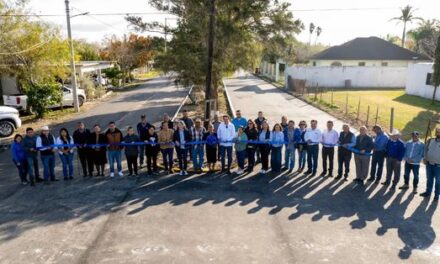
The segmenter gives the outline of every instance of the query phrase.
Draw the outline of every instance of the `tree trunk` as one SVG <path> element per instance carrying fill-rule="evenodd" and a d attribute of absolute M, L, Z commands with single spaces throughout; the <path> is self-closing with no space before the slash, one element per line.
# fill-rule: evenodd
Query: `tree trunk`
<path fill-rule="evenodd" d="M 436 95 L 438 87 L 439 86 L 435 86 L 434 89 L 433 93 L 432 102 L 431 104 L 434 105 L 436 100 Z"/>
<path fill-rule="evenodd" d="M 406 22 L 404 22 L 404 26 L 403 30 L 402 39 L 401 46 L 404 47 L 405 47 L 406 30 Z"/>

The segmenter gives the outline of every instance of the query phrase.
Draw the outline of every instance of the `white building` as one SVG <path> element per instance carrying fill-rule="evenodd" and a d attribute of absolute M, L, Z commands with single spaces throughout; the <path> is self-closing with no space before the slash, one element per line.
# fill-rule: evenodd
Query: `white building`
<path fill-rule="evenodd" d="M 418 62 L 431 62 L 430 58 L 426 56 L 401 47 L 383 39 L 376 37 L 369 37 L 365 38 L 357 38 L 338 46 L 331 47 L 311 57 L 309 64 L 311 66 L 355 66 L 398 67 L 406 67 L 408 64 Z"/>
<path fill-rule="evenodd" d="M 434 87 L 431 83 L 433 70 L 433 63 L 419 63 L 417 64 L 412 64 L 408 66 L 408 70 L 405 89 L 407 94 L 423 97 L 428 99 L 432 99 Z M 436 95 L 436 100 L 440 100 L 440 91 L 438 91 Z"/>

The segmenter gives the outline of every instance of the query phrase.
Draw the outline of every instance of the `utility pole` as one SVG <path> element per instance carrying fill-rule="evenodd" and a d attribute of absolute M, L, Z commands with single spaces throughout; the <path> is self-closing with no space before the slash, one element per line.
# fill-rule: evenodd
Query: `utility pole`
<path fill-rule="evenodd" d="M 67 25 L 68 37 L 70 51 L 70 55 L 71 77 L 72 86 L 73 94 L 73 101 L 75 113 L 80 111 L 77 93 L 77 86 L 76 73 L 74 57 L 74 50 L 71 31 L 70 17 L 69 0 L 65 0 L 66 12 Z"/>
<path fill-rule="evenodd" d="M 206 81 L 205 102 L 206 100 L 205 108 L 206 106 L 205 113 L 205 121 L 208 121 L 210 119 L 211 99 L 213 98 L 212 91 L 212 76 L 213 56 L 215 32 L 215 14 L 216 10 L 215 5 L 215 0 L 210 0 L 210 15 L 209 24 L 208 47 L 208 59 L 207 72 Z"/>

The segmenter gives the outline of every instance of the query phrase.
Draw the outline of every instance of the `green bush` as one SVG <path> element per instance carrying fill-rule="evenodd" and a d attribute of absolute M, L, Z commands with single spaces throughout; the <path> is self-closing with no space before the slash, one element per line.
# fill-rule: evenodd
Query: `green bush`
<path fill-rule="evenodd" d="M 94 99 L 96 96 L 96 89 L 95 85 L 92 80 L 91 80 L 87 77 L 83 76 L 79 78 L 79 84 L 82 90 L 83 88 L 85 92 L 87 97 L 87 98 Z"/>
<path fill-rule="evenodd" d="M 27 102 L 28 106 L 32 108 L 32 111 L 36 113 L 36 118 L 43 118 L 49 110 L 49 106 L 58 105 L 61 103 L 62 97 L 62 92 L 59 84 L 53 83 L 35 84 L 35 83 L 30 85 L 25 88 L 25 92 L 27 96 Z"/>

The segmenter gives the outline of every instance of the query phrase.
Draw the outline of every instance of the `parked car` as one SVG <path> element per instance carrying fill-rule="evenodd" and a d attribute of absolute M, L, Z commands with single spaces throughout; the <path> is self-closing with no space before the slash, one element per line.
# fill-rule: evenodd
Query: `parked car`
<path fill-rule="evenodd" d="M 32 112 L 30 108 L 27 103 L 27 96 L 23 94 L 17 94 L 13 95 L 3 95 L 4 106 L 12 107 L 20 111 Z M 72 89 L 66 86 L 62 86 L 63 98 L 63 106 L 73 106 L 73 93 Z M 77 91 L 79 106 L 82 106 L 86 100 L 86 95 L 84 89 L 77 89 Z M 54 108 L 59 107 L 59 105 L 54 105 L 49 108 Z"/>
<path fill-rule="evenodd" d="M 22 123 L 20 118 L 19 116 L 19 112 L 17 109 L 10 107 L 4 106 L 0 106 L 0 137 L 7 137 L 11 136 L 14 132 L 14 131 L 20 127 Z"/>

